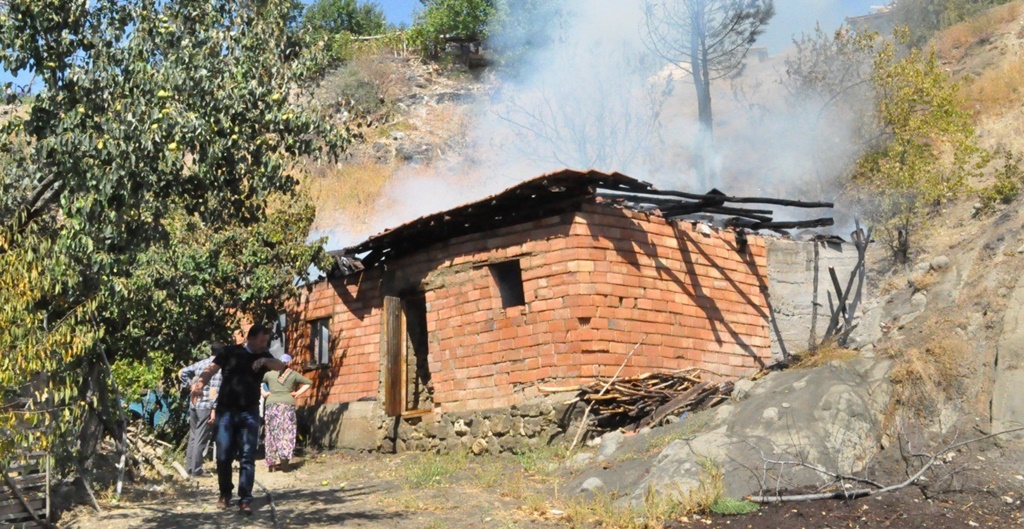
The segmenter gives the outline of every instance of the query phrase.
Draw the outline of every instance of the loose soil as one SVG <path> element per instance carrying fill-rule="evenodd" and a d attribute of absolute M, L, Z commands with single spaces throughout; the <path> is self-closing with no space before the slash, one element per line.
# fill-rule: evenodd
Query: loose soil
<path fill-rule="evenodd" d="M 650 527 L 635 519 L 616 524 L 591 501 L 568 493 L 563 487 L 574 477 L 543 457 L 396 455 L 326 453 L 299 459 L 291 471 L 271 473 L 258 461 L 255 513 L 247 518 L 234 507 L 226 511 L 216 509 L 216 481 L 214 477 L 129 486 L 119 503 L 101 493 L 102 515 L 81 504 L 61 515 L 57 525 L 70 529 L 166 528 L 273 527 L 285 528 L 352 527 L 371 529 L 420 528 L 427 529 L 514 528 L 518 529 L 624 527 L 636 529 Z M 916 488 L 907 488 L 895 493 L 852 501 L 829 500 L 765 506 L 755 513 L 743 516 L 689 516 L 666 522 L 665 528 L 903 528 L 1024 527 L 1024 507 L 1020 501 L 1024 477 L 1006 474 L 1007 469 L 992 461 L 989 475 L 975 464 L 973 475 L 1000 480 L 999 487 L 971 486 L 964 491 L 927 498 Z"/>

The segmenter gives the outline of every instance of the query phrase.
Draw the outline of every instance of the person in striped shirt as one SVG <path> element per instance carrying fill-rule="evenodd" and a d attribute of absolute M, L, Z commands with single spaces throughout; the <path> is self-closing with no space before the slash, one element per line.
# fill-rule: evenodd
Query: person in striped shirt
<path fill-rule="evenodd" d="M 204 457 L 209 445 L 214 430 L 216 400 L 222 380 L 222 376 L 219 372 L 212 377 L 209 385 L 203 388 L 203 396 L 197 399 L 190 399 L 189 412 L 189 437 L 186 452 L 185 465 L 187 474 L 191 477 L 200 477 L 205 475 L 202 465 Z M 179 379 L 189 389 L 199 376 L 212 362 L 215 357 L 223 351 L 224 345 L 214 342 L 211 346 L 212 356 L 186 367 L 179 371 Z"/>

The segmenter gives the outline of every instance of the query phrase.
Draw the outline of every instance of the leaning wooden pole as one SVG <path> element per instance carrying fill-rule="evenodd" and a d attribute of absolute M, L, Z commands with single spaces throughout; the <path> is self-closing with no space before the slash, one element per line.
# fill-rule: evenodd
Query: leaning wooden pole
<path fill-rule="evenodd" d="M 612 378 L 606 383 L 597 396 L 602 396 L 616 379 L 631 357 L 640 346 L 644 342 L 648 335 L 646 333 L 626 357 Z M 585 410 L 583 417 L 573 441 L 569 448 L 569 453 L 573 450 L 579 441 L 582 435 L 585 430 L 590 411 L 595 401 L 591 400 Z"/>

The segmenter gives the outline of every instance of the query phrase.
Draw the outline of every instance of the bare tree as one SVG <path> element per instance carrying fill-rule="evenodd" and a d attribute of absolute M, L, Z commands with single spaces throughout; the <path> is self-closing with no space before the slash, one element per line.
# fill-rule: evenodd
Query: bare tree
<path fill-rule="evenodd" d="M 650 75 L 656 68 L 654 58 L 623 52 L 604 54 L 600 70 L 588 70 L 585 77 L 566 80 L 559 75 L 550 77 L 507 95 L 495 115 L 510 126 L 519 140 L 513 145 L 524 157 L 552 166 L 625 171 L 643 166 L 657 150 L 660 139 L 660 120 L 662 109 L 674 86 L 672 77 L 658 79 Z"/>
<path fill-rule="evenodd" d="M 713 139 L 713 119 L 710 86 L 712 81 L 733 74 L 742 68 L 747 52 L 775 13 L 773 0 L 645 0 L 645 42 L 651 50 L 691 75 L 697 95 L 700 130 L 698 134 L 695 165 L 700 178 L 707 184 L 707 173 L 705 161 Z"/>

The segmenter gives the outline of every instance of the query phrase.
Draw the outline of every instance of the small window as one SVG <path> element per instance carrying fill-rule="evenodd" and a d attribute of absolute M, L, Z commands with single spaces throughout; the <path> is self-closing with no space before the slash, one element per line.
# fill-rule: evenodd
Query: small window
<path fill-rule="evenodd" d="M 310 330 L 312 361 L 312 366 L 324 366 L 330 364 L 330 352 L 329 319 L 318 319 L 310 322 Z"/>
<path fill-rule="evenodd" d="M 519 260 L 513 260 L 494 264 L 488 267 L 500 293 L 503 308 L 525 305 L 525 297 L 524 293 L 521 268 Z"/>

